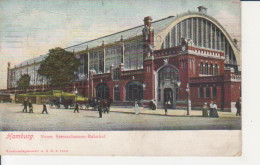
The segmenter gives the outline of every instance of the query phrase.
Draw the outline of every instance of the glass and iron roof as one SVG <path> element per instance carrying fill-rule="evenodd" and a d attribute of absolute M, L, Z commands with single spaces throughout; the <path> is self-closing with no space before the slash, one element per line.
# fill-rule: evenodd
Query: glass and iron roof
<path fill-rule="evenodd" d="M 109 35 L 96 39 L 92 40 L 82 43 L 65 48 L 65 50 L 69 51 L 73 51 L 74 50 L 75 52 L 79 51 L 86 50 L 87 45 L 89 49 L 99 46 L 101 46 L 103 41 L 104 41 L 104 44 L 108 44 L 120 41 L 122 35 L 123 39 L 127 39 L 142 35 L 142 30 L 144 27 L 144 25 L 142 25 L 136 27 L 119 32 Z M 175 18 L 174 16 L 169 16 L 169 17 L 159 20 L 152 22 L 152 26 L 154 30 L 154 33 L 160 32 L 162 30 L 170 24 Z M 40 62 L 49 55 L 47 54 L 24 61 L 15 67 L 19 67 L 36 63 Z"/>

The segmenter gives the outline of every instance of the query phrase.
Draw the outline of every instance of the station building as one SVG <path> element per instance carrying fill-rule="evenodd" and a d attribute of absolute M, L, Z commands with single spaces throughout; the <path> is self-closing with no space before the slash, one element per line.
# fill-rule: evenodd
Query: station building
<path fill-rule="evenodd" d="M 88 98 L 95 97 L 103 99 L 113 98 L 115 104 L 120 105 L 124 105 L 131 104 L 136 99 L 142 102 L 144 106 L 148 105 L 150 101 L 154 101 L 159 108 L 163 107 L 165 101 L 171 101 L 170 108 L 174 109 L 183 107 L 187 105 L 187 98 L 190 98 L 192 108 L 198 108 L 202 106 L 204 102 L 208 102 L 212 101 L 216 102 L 219 108 L 224 111 L 234 111 L 235 101 L 241 97 L 241 92 L 240 51 L 237 45 L 236 39 L 232 39 L 228 33 L 220 23 L 214 18 L 207 14 L 207 8 L 200 6 L 196 12 L 191 11 L 174 16 L 170 16 L 161 20 L 153 21 L 150 16 L 144 18 L 144 25 L 139 26 L 103 37 L 65 48 L 65 50 L 74 52 L 75 56 L 80 59 L 81 65 L 76 73 L 78 78 L 72 84 L 71 86 L 63 90 L 72 91 L 76 88 L 80 94 Z M 22 92 L 17 89 L 17 82 L 22 74 L 29 74 L 31 78 L 29 92 L 50 90 L 54 88 L 49 85 L 47 80 L 37 74 L 40 63 L 49 55 L 44 55 L 25 61 L 12 68 L 8 63 L 8 75 L 7 86 L 10 93 Z"/>

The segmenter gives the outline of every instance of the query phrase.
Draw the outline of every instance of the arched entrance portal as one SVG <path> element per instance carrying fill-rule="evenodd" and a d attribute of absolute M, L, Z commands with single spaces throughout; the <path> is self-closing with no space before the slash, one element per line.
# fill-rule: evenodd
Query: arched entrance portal
<path fill-rule="evenodd" d="M 160 108 L 164 107 L 165 102 L 170 102 L 169 108 L 175 109 L 176 107 L 176 102 L 178 95 L 178 87 L 176 83 L 179 79 L 179 75 L 178 70 L 177 68 L 171 65 L 166 65 L 157 70 L 157 77 L 157 104 Z"/>
<path fill-rule="evenodd" d="M 100 99 L 104 99 L 108 100 L 109 98 L 109 90 L 108 86 L 104 83 L 99 83 L 96 87 L 96 97 Z"/>

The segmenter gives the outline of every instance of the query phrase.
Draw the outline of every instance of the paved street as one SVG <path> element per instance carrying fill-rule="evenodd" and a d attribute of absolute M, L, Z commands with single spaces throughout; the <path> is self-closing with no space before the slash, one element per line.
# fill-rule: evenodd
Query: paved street
<path fill-rule="evenodd" d="M 212 130 L 226 130 L 241 129 L 241 117 L 236 117 L 234 113 L 228 112 L 219 112 L 220 118 L 205 118 L 201 117 L 201 111 L 192 110 L 190 116 L 186 116 L 186 110 L 168 110 L 168 115 L 165 117 L 163 109 L 152 110 L 140 108 L 140 115 L 134 115 L 134 109 L 130 107 L 126 108 L 120 107 L 111 107 L 111 112 L 108 114 L 103 114 L 103 118 L 98 118 L 98 112 L 91 109 L 87 110 L 80 110 L 80 113 L 73 113 L 73 109 L 52 109 L 48 108 L 49 114 L 41 114 L 42 109 L 42 105 L 33 105 L 34 109 L 34 113 L 32 114 L 22 112 L 23 107 L 21 104 L 5 103 L 0 103 L 0 130 L 5 131 L 98 131 L 121 130 Z"/>

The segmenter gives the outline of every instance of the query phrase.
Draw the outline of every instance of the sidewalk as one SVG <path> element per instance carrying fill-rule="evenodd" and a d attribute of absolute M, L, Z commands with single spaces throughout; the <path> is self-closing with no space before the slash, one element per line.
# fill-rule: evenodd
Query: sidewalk
<path fill-rule="evenodd" d="M 192 110 L 190 111 L 190 115 L 187 115 L 187 110 L 182 109 L 168 109 L 168 116 L 172 116 L 187 117 L 202 117 L 202 111 L 198 110 Z M 152 110 L 147 108 L 139 107 L 140 114 L 158 115 L 165 115 L 165 113 L 164 109 L 160 109 Z M 127 107 L 120 107 L 112 106 L 110 110 L 111 112 L 126 113 L 135 113 L 135 110 L 133 106 L 133 108 Z M 236 116 L 236 114 L 232 112 L 226 112 L 218 111 L 219 116 L 222 118 L 238 117 L 239 119 L 239 116 Z"/>

